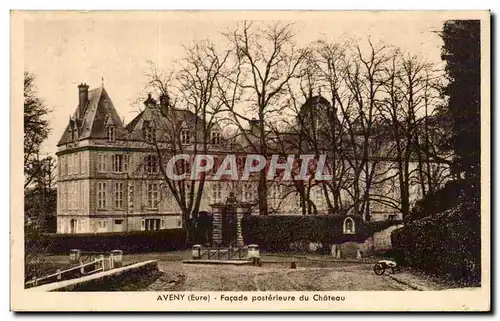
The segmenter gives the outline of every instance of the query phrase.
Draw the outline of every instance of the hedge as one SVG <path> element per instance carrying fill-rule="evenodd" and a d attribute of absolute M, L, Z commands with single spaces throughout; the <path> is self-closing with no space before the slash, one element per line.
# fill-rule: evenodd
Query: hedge
<path fill-rule="evenodd" d="M 469 284 L 478 285 L 481 281 L 481 227 L 480 212 L 477 204 L 467 203 L 437 214 L 414 222 L 392 232 L 391 239 L 394 249 L 399 255 L 400 264 L 408 266 L 435 275 Z"/>
<path fill-rule="evenodd" d="M 262 249 L 270 251 L 287 251 L 291 243 L 304 241 L 321 243 L 326 244 L 338 244 L 349 241 L 363 242 L 376 231 L 386 228 L 398 222 L 383 222 L 363 223 L 361 216 L 335 215 L 310 216 L 288 215 L 275 215 L 259 216 L 247 215 L 242 222 L 242 233 L 245 244 L 257 244 Z M 355 234 L 343 234 L 343 222 L 346 217 L 351 217 L 355 223 Z"/>
<path fill-rule="evenodd" d="M 184 249 L 185 245 L 186 234 L 184 229 L 166 229 L 168 230 L 146 231 L 139 231 L 104 233 L 90 234 L 44 234 L 43 242 L 45 242 L 49 253 L 56 254 L 68 254 L 71 249 L 79 249 L 83 251 L 105 252 L 117 249 L 121 250 L 125 253 L 160 252 Z"/>

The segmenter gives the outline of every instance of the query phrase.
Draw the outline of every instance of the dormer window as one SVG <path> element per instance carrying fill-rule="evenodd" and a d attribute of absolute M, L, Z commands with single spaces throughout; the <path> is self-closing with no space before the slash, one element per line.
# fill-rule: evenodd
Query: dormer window
<path fill-rule="evenodd" d="M 113 126 L 108 126 L 107 129 L 107 139 L 110 143 L 111 142 L 115 141 L 116 136 L 115 127 Z"/>
<path fill-rule="evenodd" d="M 182 129 L 180 135 L 181 144 L 189 144 L 190 142 L 190 131 L 187 129 Z"/>
<path fill-rule="evenodd" d="M 211 134 L 211 138 L 210 140 L 212 144 L 220 144 L 221 142 L 221 133 L 218 131 L 212 131 Z"/>
<path fill-rule="evenodd" d="M 344 220 L 343 225 L 343 233 L 346 234 L 355 234 L 355 224 L 353 219 L 349 217 L 348 217 Z"/>
<path fill-rule="evenodd" d="M 147 142 L 152 143 L 156 141 L 156 129 L 151 126 L 150 126 L 146 128 L 145 133 L 145 138 Z"/>
<path fill-rule="evenodd" d="M 69 130 L 71 135 L 71 141 L 74 142 L 77 138 L 77 134 L 78 134 L 77 130 L 78 130 L 76 121 L 70 118 L 69 126 Z"/>

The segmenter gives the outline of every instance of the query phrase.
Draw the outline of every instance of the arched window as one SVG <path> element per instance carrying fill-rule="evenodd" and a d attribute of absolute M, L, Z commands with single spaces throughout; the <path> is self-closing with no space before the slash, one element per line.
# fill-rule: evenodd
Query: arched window
<path fill-rule="evenodd" d="M 353 219 L 349 217 L 348 217 L 344 220 L 343 225 L 343 233 L 346 234 L 354 234 L 355 232 L 355 223 Z"/>

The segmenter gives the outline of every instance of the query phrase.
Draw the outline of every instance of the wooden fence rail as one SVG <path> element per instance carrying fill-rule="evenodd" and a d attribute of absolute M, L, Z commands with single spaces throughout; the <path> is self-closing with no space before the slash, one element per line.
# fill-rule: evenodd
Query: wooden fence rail
<path fill-rule="evenodd" d="M 109 270 L 114 268 L 113 256 L 106 258 L 102 255 L 98 258 L 97 258 L 90 262 L 84 263 L 83 262 L 79 265 L 65 270 L 57 270 L 57 272 L 51 274 L 40 278 L 36 278 L 32 280 L 25 282 L 25 287 L 32 287 L 44 284 L 58 281 L 65 280 L 92 274 L 103 271 Z"/>

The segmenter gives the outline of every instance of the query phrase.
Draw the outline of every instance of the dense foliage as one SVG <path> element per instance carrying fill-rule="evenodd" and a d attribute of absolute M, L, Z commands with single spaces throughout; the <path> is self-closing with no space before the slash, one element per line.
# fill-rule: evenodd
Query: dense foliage
<path fill-rule="evenodd" d="M 443 147 L 451 149 L 454 153 L 452 169 L 456 175 L 463 179 L 448 182 L 444 188 L 428 195 L 417 203 L 411 214 L 412 222 L 404 227 L 393 232 L 391 238 L 401 263 L 426 272 L 475 285 L 479 285 L 481 281 L 481 222 L 480 199 L 480 78 L 480 20 L 457 20 L 446 22 L 441 33 L 444 44 L 442 48 L 442 59 L 446 61 L 446 71 L 450 82 L 442 91 L 448 98 L 448 105 L 439 110 L 451 125 Z"/>
<path fill-rule="evenodd" d="M 376 231 L 382 230 L 399 222 L 395 221 L 371 222 L 364 223 L 360 216 L 349 216 L 355 221 L 355 234 L 343 234 L 343 222 L 347 216 L 343 215 L 316 216 L 284 215 L 269 215 L 267 216 L 247 216 L 242 220 L 243 237 L 246 244 L 258 244 L 262 249 L 272 251 L 286 251 L 290 248 L 290 244 L 297 242 L 316 242 L 326 244 L 339 244 L 343 242 L 350 241 L 363 242 Z"/>
<path fill-rule="evenodd" d="M 432 215 L 440 213 L 457 206 L 463 198 L 463 195 L 468 188 L 468 182 L 465 180 L 454 180 L 452 181 L 448 181 L 443 188 L 439 189 L 432 193 L 427 194 L 423 199 L 418 200 L 409 215 L 409 221 L 413 221 Z"/>
<path fill-rule="evenodd" d="M 48 249 L 49 253 L 56 254 L 69 254 L 70 249 L 78 249 L 82 251 L 92 251 L 99 252 L 103 251 L 122 250 L 125 254 L 130 253 L 155 252 L 178 250 L 185 248 L 185 230 L 181 229 L 167 229 L 169 230 L 149 231 L 139 231 L 110 233 L 88 234 L 46 234 L 49 248 Z"/>
<path fill-rule="evenodd" d="M 442 49 L 442 58 L 446 63 L 446 72 L 450 82 L 445 88 L 443 93 L 448 97 L 448 104 L 444 109 L 444 113 L 452 120 L 452 128 L 449 145 L 456 155 L 453 164 L 455 172 L 462 173 L 471 182 L 470 191 L 473 193 L 479 190 L 480 166 L 480 93 L 481 71 L 480 65 L 481 61 L 480 44 L 480 20 L 454 20 L 445 22 L 441 36 L 444 43 Z"/>
<path fill-rule="evenodd" d="M 28 187 L 40 173 L 42 162 L 41 163 L 40 149 L 43 142 L 48 136 L 50 129 L 47 117 L 50 111 L 38 95 L 35 83 L 35 75 L 25 71 L 24 76 L 24 168 L 25 180 L 24 187 Z"/>
<path fill-rule="evenodd" d="M 480 212 L 476 210 L 475 205 L 470 203 L 464 203 L 454 208 L 446 211 L 411 223 L 402 228 L 395 230 L 391 235 L 392 244 L 399 254 L 398 258 L 401 264 L 435 275 L 464 282 L 468 284 L 477 285 L 481 282 L 481 257 Z"/>

